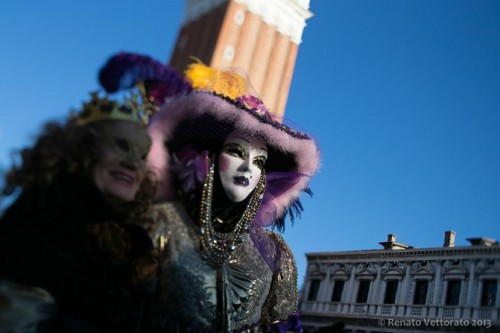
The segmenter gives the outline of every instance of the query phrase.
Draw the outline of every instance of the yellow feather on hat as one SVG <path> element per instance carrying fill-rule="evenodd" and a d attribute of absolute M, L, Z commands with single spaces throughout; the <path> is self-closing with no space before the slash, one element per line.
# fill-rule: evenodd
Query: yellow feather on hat
<path fill-rule="evenodd" d="M 219 70 L 211 68 L 205 65 L 198 59 L 197 62 L 190 64 L 185 72 L 186 77 L 190 79 L 194 89 L 211 91 L 224 96 L 234 99 L 248 93 L 249 87 L 248 81 L 243 77 L 235 72 Z"/>

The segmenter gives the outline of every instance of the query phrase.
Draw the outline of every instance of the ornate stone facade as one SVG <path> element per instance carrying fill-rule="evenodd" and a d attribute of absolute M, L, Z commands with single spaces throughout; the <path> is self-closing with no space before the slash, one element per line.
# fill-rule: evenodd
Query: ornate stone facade
<path fill-rule="evenodd" d="M 419 332 L 500 332 L 500 292 L 498 288 L 500 277 L 500 247 L 497 242 L 476 242 L 470 241 L 474 246 L 456 247 L 449 244 L 439 248 L 415 249 L 411 247 L 404 249 L 391 249 L 385 246 L 384 250 L 313 253 L 307 254 L 308 265 L 300 307 L 303 313 L 303 327 L 312 332 L 317 328 L 343 322 L 346 326 L 346 332 L 400 332 L 404 331 Z"/>

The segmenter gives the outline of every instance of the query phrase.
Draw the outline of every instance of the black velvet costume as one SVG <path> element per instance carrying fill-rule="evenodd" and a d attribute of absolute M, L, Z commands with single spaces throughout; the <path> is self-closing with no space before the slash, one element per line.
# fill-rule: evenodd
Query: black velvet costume
<path fill-rule="evenodd" d="M 20 284 L 41 287 L 53 295 L 58 305 L 57 316 L 39 325 L 39 332 L 136 332 L 140 330 L 142 313 L 153 287 L 156 264 L 151 241 L 141 227 L 123 224 L 124 219 L 102 195 L 88 178 L 62 177 L 58 181 L 47 187 L 24 190 L 13 204 L 7 209 L 0 222 L 0 277 Z"/>

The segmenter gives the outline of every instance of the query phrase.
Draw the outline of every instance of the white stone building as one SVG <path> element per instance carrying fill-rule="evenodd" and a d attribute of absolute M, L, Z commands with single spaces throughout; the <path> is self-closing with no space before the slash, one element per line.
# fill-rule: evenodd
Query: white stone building
<path fill-rule="evenodd" d="M 416 249 L 408 245 L 397 243 L 395 235 L 389 235 L 387 241 L 380 243 L 385 249 L 358 251 L 313 253 L 306 254 L 308 266 L 301 298 L 302 323 L 306 331 L 311 331 L 340 322 L 345 323 L 345 332 L 500 332 L 500 291 L 498 287 L 500 278 L 500 247 L 498 242 L 487 238 L 468 239 L 472 246 L 454 247 L 455 232 L 446 231 L 444 247 Z"/>

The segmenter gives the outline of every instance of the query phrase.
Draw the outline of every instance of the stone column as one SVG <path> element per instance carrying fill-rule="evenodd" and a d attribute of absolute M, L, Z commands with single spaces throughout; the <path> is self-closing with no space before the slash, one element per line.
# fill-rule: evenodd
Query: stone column
<path fill-rule="evenodd" d="M 368 314 L 373 315 L 375 315 L 377 307 L 382 303 L 379 296 L 380 295 L 381 275 L 381 269 L 380 265 L 377 265 L 377 272 L 375 280 L 374 279 L 372 287 L 373 292 L 370 298 L 368 312 Z"/>
<path fill-rule="evenodd" d="M 317 309 L 321 312 L 325 312 L 325 302 L 330 300 L 328 298 L 328 293 L 327 293 L 330 288 L 331 283 L 330 278 L 330 269 L 328 268 L 322 268 L 322 274 L 325 270 L 326 271 L 321 282 L 319 287 L 317 301 L 318 305 Z"/>
<path fill-rule="evenodd" d="M 471 319 L 473 311 L 473 309 L 476 304 L 474 301 L 474 291 L 479 289 L 479 284 L 476 277 L 476 264 L 475 260 L 471 260 L 470 270 L 469 277 L 467 292 L 467 299 L 465 300 L 464 309 L 463 315 L 464 319 Z"/>
<path fill-rule="evenodd" d="M 437 317 L 437 310 L 438 306 L 440 303 L 440 297 L 439 297 L 442 284 L 443 280 L 442 274 L 443 266 L 443 261 L 436 261 L 436 266 L 437 264 L 436 270 L 434 286 L 434 290 L 431 302 L 430 301 L 431 306 L 429 310 L 429 316 L 434 318 Z"/>
<path fill-rule="evenodd" d="M 351 274 L 350 278 L 347 282 L 345 287 L 348 292 L 345 298 L 344 299 L 344 304 L 347 303 L 347 307 L 346 305 L 343 306 L 342 313 L 347 313 L 349 310 L 351 305 L 354 301 L 353 298 L 355 283 L 355 264 L 353 264 L 351 268 Z"/>
<path fill-rule="evenodd" d="M 407 297 L 408 297 L 411 274 L 411 262 L 406 262 L 407 267 L 406 268 L 405 276 L 401 286 L 401 291 L 399 299 L 397 303 L 398 305 L 396 316 L 404 316 L 405 314 L 405 306 L 407 303 Z"/>

